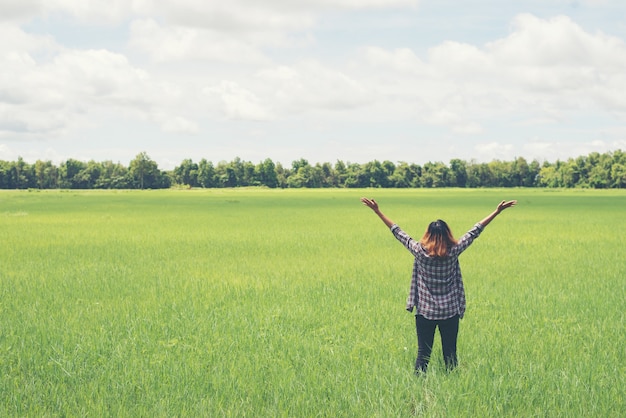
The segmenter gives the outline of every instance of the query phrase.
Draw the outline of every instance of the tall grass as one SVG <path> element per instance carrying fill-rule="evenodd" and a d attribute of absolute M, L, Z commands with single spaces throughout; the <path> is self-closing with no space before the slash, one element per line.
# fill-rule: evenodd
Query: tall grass
<path fill-rule="evenodd" d="M 622 191 L 462 190 L 238 190 L 113 192 L 0 192 L 0 416 L 330 416 L 334 417 L 457 416 L 625 416 L 624 320 L 626 260 L 623 256 L 626 194 Z M 363 194 L 376 198 L 386 213 L 412 235 L 419 237 L 430 219 L 445 218 L 458 236 L 492 210 L 500 199 L 518 198 L 520 204 L 494 221 L 461 259 L 468 300 L 467 317 L 461 321 L 459 345 L 460 368 L 451 373 L 444 372 L 437 342 L 429 375 L 419 378 L 411 375 L 416 348 L 413 317 L 403 309 L 410 278 L 411 258 L 376 217 L 357 200 Z"/>

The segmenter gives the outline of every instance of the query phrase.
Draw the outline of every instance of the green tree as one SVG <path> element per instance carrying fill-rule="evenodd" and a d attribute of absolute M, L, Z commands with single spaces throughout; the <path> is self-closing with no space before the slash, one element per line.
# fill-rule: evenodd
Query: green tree
<path fill-rule="evenodd" d="M 116 164 L 109 160 L 100 163 L 100 176 L 96 181 L 94 187 L 100 189 L 127 189 L 132 188 L 132 179 L 127 168 L 119 162 L 117 163 Z"/>
<path fill-rule="evenodd" d="M 59 175 L 57 167 L 53 165 L 51 161 L 46 161 L 36 160 L 34 167 L 37 186 L 40 189 L 52 189 L 58 187 L 58 175 Z"/>
<path fill-rule="evenodd" d="M 78 175 L 80 172 L 86 168 L 87 164 L 81 161 L 69 158 L 68 160 L 61 164 L 59 169 L 60 187 L 64 188 L 75 189 L 80 188 L 80 179 Z"/>
<path fill-rule="evenodd" d="M 312 169 L 307 160 L 303 158 L 293 161 L 291 171 L 287 179 L 287 186 L 290 188 L 299 188 L 308 187 L 308 185 L 311 181 Z"/>
<path fill-rule="evenodd" d="M 323 177 L 321 166 L 318 165 L 312 166 L 308 164 L 302 165 L 295 164 L 299 167 L 288 177 L 287 182 L 288 187 L 293 188 L 318 188 L 322 187 Z"/>
<path fill-rule="evenodd" d="M 476 188 L 477 187 L 489 187 L 495 182 L 491 170 L 490 166 L 486 163 L 478 163 L 473 161 L 467 166 L 468 180 L 468 187 Z"/>
<path fill-rule="evenodd" d="M 362 166 L 362 174 L 366 179 L 366 187 L 375 187 L 384 188 L 388 187 L 390 182 L 388 173 L 392 170 L 383 166 L 379 161 L 375 160 L 372 162 L 368 162 Z"/>
<path fill-rule="evenodd" d="M 602 166 L 596 164 L 591 170 L 589 174 L 589 185 L 593 188 L 600 189 L 609 187 L 610 183 L 609 174 Z"/>
<path fill-rule="evenodd" d="M 569 160 L 561 165 L 560 169 L 561 179 L 563 187 L 571 188 L 576 186 L 580 180 L 580 173 L 578 167 L 576 163 L 573 159 L 569 159 Z"/>
<path fill-rule="evenodd" d="M 101 175 L 102 171 L 102 164 L 94 161 L 95 160 L 90 160 L 84 167 L 84 168 L 75 175 L 73 179 L 75 188 L 84 189 L 91 189 L 95 188 Z"/>
<path fill-rule="evenodd" d="M 322 179 L 322 187 L 338 187 L 339 183 L 334 169 L 330 163 L 324 162 L 320 167 Z"/>
<path fill-rule="evenodd" d="M 349 163 L 346 168 L 346 176 L 344 184 L 348 188 L 355 188 L 368 187 L 370 183 L 370 179 L 365 170 L 363 170 L 361 165 L 357 163 Z"/>
<path fill-rule="evenodd" d="M 405 162 L 400 162 L 395 168 L 393 175 L 389 177 L 390 187 L 399 188 L 406 188 L 411 187 L 411 183 L 413 178 L 413 175 L 408 164 Z"/>
<path fill-rule="evenodd" d="M 200 186 L 206 188 L 217 187 L 216 177 L 215 166 L 214 168 L 213 163 L 203 158 L 198 164 L 198 168 L 197 179 Z"/>
<path fill-rule="evenodd" d="M 11 171 L 11 162 L 7 161 L 0 160 L 0 189 L 10 189 L 14 188 L 13 185 Z"/>
<path fill-rule="evenodd" d="M 252 162 L 246 161 L 242 163 L 242 170 L 243 176 L 240 184 L 244 186 L 257 186 L 261 185 L 260 179 L 257 175 L 257 171 L 255 166 Z"/>
<path fill-rule="evenodd" d="M 591 188 L 606 188 L 611 186 L 611 168 L 613 164 L 613 158 L 611 154 L 600 154 L 596 152 L 589 154 L 588 161 L 590 164 L 591 168 L 588 172 L 588 182 Z"/>
<path fill-rule="evenodd" d="M 13 180 L 15 188 L 20 189 L 26 189 L 32 187 L 36 187 L 36 180 L 35 171 L 33 166 L 25 162 L 22 157 L 18 157 L 18 161 L 11 163 L 11 168 Z"/>
<path fill-rule="evenodd" d="M 539 176 L 539 185 L 543 187 L 548 187 L 553 188 L 560 187 L 561 184 L 560 179 L 560 174 L 557 170 L 556 166 L 548 164 L 544 164 L 544 166 L 540 169 Z"/>
<path fill-rule="evenodd" d="M 238 185 L 237 174 L 235 169 L 232 164 L 233 163 L 219 162 L 216 169 L 216 173 L 218 177 L 218 183 L 220 187 L 237 187 Z"/>
<path fill-rule="evenodd" d="M 531 173 L 530 167 L 527 161 L 523 157 L 519 157 L 513 161 L 510 167 L 511 171 L 511 185 L 515 187 L 529 187 L 533 185 L 534 181 L 534 177 Z"/>
<path fill-rule="evenodd" d="M 339 187 L 346 187 L 345 183 L 348 176 L 348 172 L 346 164 L 340 160 L 336 160 L 333 170 L 335 178 L 336 186 Z"/>
<path fill-rule="evenodd" d="M 269 157 L 262 162 L 257 165 L 255 169 L 256 175 L 261 184 L 271 188 L 276 188 L 279 184 L 278 177 L 275 164 Z"/>
<path fill-rule="evenodd" d="M 150 159 L 146 152 L 141 152 L 130 162 L 129 171 L 132 178 L 137 188 L 142 189 L 153 189 L 169 187 L 169 178 L 163 173 L 159 171 L 157 163 Z"/>
<path fill-rule="evenodd" d="M 488 167 L 491 175 L 489 184 L 485 184 L 486 187 L 512 187 L 514 184 L 512 177 L 511 163 L 503 161 L 498 160 L 494 160 L 488 163 Z"/>
<path fill-rule="evenodd" d="M 276 174 L 278 185 L 278 187 L 282 188 L 286 188 L 288 187 L 287 180 L 290 175 L 290 170 L 283 167 L 283 165 L 279 162 L 277 162 L 275 166 Z"/>
<path fill-rule="evenodd" d="M 301 158 L 301 159 L 293 161 L 292 164 L 292 171 L 293 173 L 297 173 L 300 168 L 304 167 L 309 166 L 309 163 L 307 159 Z"/>
<path fill-rule="evenodd" d="M 465 162 L 459 159 L 453 159 L 450 161 L 451 181 L 451 185 L 454 186 L 463 188 L 467 186 L 468 177 L 467 170 L 467 166 Z"/>
<path fill-rule="evenodd" d="M 451 182 L 451 171 L 444 163 L 440 162 L 429 162 L 423 165 L 421 180 L 424 187 L 429 187 L 437 188 L 446 187 L 450 186 Z"/>
<path fill-rule="evenodd" d="M 233 171 L 235 176 L 235 185 L 230 187 L 236 187 L 245 185 L 244 163 L 240 157 L 236 157 L 233 161 L 230 162 L 230 167 Z"/>
<path fill-rule="evenodd" d="M 192 187 L 197 187 L 200 185 L 198 179 L 198 173 L 199 169 L 198 164 L 194 163 L 191 159 L 184 159 L 179 166 L 175 167 L 173 171 L 175 182 L 180 185 L 186 185 Z"/>
<path fill-rule="evenodd" d="M 616 163 L 612 165 L 611 171 L 612 187 L 619 188 L 626 188 L 626 165 L 620 163 Z"/>

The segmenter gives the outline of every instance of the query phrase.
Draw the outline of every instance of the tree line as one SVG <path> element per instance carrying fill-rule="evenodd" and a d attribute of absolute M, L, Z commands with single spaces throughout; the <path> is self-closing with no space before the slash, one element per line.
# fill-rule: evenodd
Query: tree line
<path fill-rule="evenodd" d="M 87 162 L 69 159 L 57 166 L 50 161 L 37 161 L 33 164 L 26 163 L 21 157 L 16 161 L 0 161 L 0 189 L 159 189 L 177 186 L 211 188 L 262 186 L 273 188 L 429 188 L 452 187 L 470 188 L 487 187 L 610 188 L 626 188 L 626 152 L 618 151 L 603 153 L 595 152 L 565 161 L 548 162 L 528 161 L 522 157 L 509 161 L 494 160 L 486 163 L 453 159 L 447 164 L 440 162 L 429 162 L 422 165 L 407 162 L 373 161 L 362 164 L 345 162 L 311 164 L 303 158 L 292 162 L 289 168 L 268 158 L 257 164 L 237 158 L 229 162 L 223 161 L 216 164 L 203 158 L 196 163 L 191 159 L 185 159 L 171 171 L 160 170 L 157 164 L 144 152 L 137 155 L 128 166 L 110 161 L 98 162 L 92 160 Z"/>

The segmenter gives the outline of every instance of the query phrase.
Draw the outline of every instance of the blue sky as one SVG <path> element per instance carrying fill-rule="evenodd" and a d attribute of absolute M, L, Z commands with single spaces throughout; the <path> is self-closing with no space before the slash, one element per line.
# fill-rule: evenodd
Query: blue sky
<path fill-rule="evenodd" d="M 619 0 L 470 1 L 426 0 L 231 0 L 227 2 L 199 0 L 25 0 L 0 2 L 0 34 L 6 41 L 0 45 L 0 159 L 51 160 L 56 164 L 69 158 L 127 163 L 143 150 L 164 169 L 172 168 L 186 158 L 230 161 L 236 157 L 257 163 L 268 157 L 287 166 L 300 157 L 315 162 L 407 161 L 420 164 L 457 158 L 480 161 L 520 157 L 549 161 L 626 148 L 626 3 Z"/>

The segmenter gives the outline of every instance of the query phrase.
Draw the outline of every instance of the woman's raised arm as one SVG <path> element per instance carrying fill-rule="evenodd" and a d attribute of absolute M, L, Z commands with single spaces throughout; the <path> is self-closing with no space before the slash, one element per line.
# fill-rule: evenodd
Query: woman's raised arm
<path fill-rule="evenodd" d="M 379 208 L 378 204 L 374 199 L 370 199 L 364 197 L 360 199 L 363 204 L 373 210 L 385 224 L 388 228 L 391 228 L 394 224 L 394 222 L 381 212 Z"/>
<path fill-rule="evenodd" d="M 503 201 L 499 203 L 495 211 L 490 214 L 482 220 L 479 223 L 484 227 L 485 227 L 498 215 L 504 210 L 517 204 L 516 200 L 507 201 Z"/>

